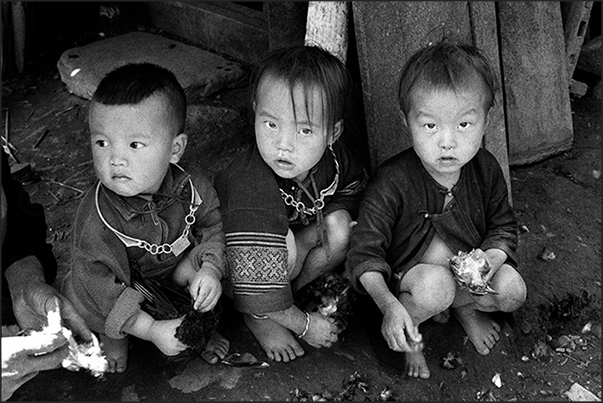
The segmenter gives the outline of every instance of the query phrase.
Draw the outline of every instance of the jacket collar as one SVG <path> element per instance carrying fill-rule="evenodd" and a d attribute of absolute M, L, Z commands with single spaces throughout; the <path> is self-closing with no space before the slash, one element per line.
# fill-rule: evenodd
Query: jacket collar
<path fill-rule="evenodd" d="M 128 221 L 140 214 L 146 214 L 162 210 L 176 201 L 174 197 L 181 195 L 190 176 L 191 175 L 177 165 L 171 164 L 157 193 L 152 197 L 152 201 L 150 201 L 138 196 L 133 196 L 129 197 L 121 196 L 101 184 L 101 191 L 110 205 L 112 205 L 120 214 L 124 220 Z"/>

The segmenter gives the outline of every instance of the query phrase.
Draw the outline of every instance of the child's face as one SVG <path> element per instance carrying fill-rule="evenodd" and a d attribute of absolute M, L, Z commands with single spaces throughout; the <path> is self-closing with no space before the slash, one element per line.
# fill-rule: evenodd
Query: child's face
<path fill-rule="evenodd" d="M 336 124 L 334 130 L 329 130 L 323 121 L 322 104 L 322 90 L 315 88 L 309 92 L 308 107 L 309 117 L 306 108 L 306 98 L 301 86 L 294 87 L 293 92 L 295 103 L 295 115 L 292 104 L 290 88 L 287 82 L 281 79 L 270 76 L 262 79 L 258 87 L 256 101 L 254 105 L 255 115 L 255 132 L 257 144 L 261 155 L 264 160 L 278 176 L 289 179 L 296 178 L 301 181 L 307 177 L 309 171 L 321 158 L 327 146 L 329 137 L 333 141 L 340 135 L 342 127 L 341 120 Z"/>
<path fill-rule="evenodd" d="M 459 177 L 461 168 L 475 156 L 481 145 L 487 122 L 486 97 L 481 85 L 477 84 L 458 92 L 451 90 L 426 90 L 422 89 L 414 90 L 411 95 L 411 108 L 405 120 L 411 134 L 413 146 L 428 172 L 440 183 L 445 186 L 451 186 Z"/>
<path fill-rule="evenodd" d="M 133 196 L 143 193 L 157 193 L 171 162 L 176 163 L 180 158 L 186 145 L 186 134 L 173 133 L 178 129 L 162 95 L 153 95 L 136 105 L 107 105 L 91 102 L 89 118 L 92 150 L 94 165 L 97 176 L 103 184 L 116 193 L 123 196 Z"/>

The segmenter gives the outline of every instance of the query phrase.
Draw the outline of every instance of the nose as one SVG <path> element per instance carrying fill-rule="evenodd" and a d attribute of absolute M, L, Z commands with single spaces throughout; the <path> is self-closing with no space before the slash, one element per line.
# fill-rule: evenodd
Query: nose
<path fill-rule="evenodd" d="M 293 151 L 296 139 L 295 130 L 289 130 L 285 129 L 280 132 L 278 136 L 277 145 L 277 149 L 280 151 Z"/>
<path fill-rule="evenodd" d="M 457 143 L 455 135 L 453 131 L 454 130 L 452 130 L 448 128 L 443 128 L 445 129 L 441 131 L 441 135 L 439 144 L 442 149 L 447 150 L 451 150 L 456 147 Z"/>
<path fill-rule="evenodd" d="M 125 157 L 121 155 L 121 153 L 114 151 L 113 151 L 110 156 L 110 160 L 109 161 L 112 166 L 121 166 L 126 165 L 126 161 Z"/>

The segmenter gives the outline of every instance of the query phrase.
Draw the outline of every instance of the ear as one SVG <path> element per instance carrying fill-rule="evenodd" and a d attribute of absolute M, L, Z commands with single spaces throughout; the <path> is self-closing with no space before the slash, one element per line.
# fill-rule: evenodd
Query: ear
<path fill-rule="evenodd" d="M 401 116 L 403 125 L 407 128 L 408 128 L 408 124 L 406 116 L 403 111 L 401 114 Z"/>
<path fill-rule="evenodd" d="M 183 154 L 187 144 L 188 140 L 188 136 L 184 133 L 179 133 L 172 141 L 172 154 L 170 160 L 171 163 L 178 163 Z"/>
<path fill-rule="evenodd" d="M 493 114 L 493 112 L 494 108 L 492 107 L 491 106 L 487 112 L 484 127 L 488 126 L 488 125 Z"/>
<path fill-rule="evenodd" d="M 343 132 L 344 127 L 343 120 L 344 119 L 340 119 L 334 126 L 334 128 L 331 137 L 331 141 L 330 143 L 332 144 L 336 142 Z"/>

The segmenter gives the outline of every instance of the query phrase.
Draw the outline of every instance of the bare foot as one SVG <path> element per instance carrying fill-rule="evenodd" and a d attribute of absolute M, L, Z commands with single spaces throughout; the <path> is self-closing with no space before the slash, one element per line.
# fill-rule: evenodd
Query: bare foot
<path fill-rule="evenodd" d="M 427 365 L 424 355 L 421 351 L 416 351 L 412 352 L 405 352 L 407 375 L 410 377 L 426 379 L 430 378 L 430 372 Z"/>
<path fill-rule="evenodd" d="M 100 342 L 102 351 L 109 363 L 108 372 L 113 373 L 122 373 L 127 369 L 128 347 L 128 336 L 121 339 L 116 339 L 110 338 L 103 334 L 100 334 Z"/>
<path fill-rule="evenodd" d="M 496 322 L 486 313 L 473 309 L 468 309 L 462 308 L 453 310 L 455 316 L 462 326 L 479 354 L 485 355 L 489 354 L 490 350 L 500 338 L 499 333 L 501 329 L 500 325 Z"/>
<path fill-rule="evenodd" d="M 257 319 L 246 313 L 244 317 L 245 322 L 261 345 L 270 359 L 279 362 L 288 362 L 300 357 L 305 353 L 302 347 L 293 337 L 290 331 L 274 321 L 270 319 Z"/>
<path fill-rule="evenodd" d="M 438 323 L 439 323 L 443 324 L 448 322 L 450 315 L 449 309 L 445 309 L 445 310 L 437 314 L 432 317 L 432 320 Z"/>
<path fill-rule="evenodd" d="M 212 333 L 208 341 L 204 351 L 201 353 L 202 358 L 210 364 L 214 364 L 223 359 L 226 355 L 229 349 L 230 345 L 229 341 L 223 336 L 216 331 Z"/>

